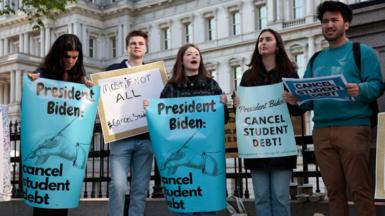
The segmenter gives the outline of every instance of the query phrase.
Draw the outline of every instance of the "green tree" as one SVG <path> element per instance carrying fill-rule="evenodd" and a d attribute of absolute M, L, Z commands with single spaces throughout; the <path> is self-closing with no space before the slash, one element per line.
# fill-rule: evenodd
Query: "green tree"
<path fill-rule="evenodd" d="M 35 30 L 39 30 L 42 27 L 44 27 L 43 18 L 46 17 L 50 19 L 54 19 L 58 14 L 66 11 L 66 5 L 72 3 L 76 3 L 78 0 L 23 0 L 21 6 L 20 4 L 18 10 L 24 12 L 30 22 Z M 0 15 L 11 15 L 16 13 L 15 8 L 14 1 L 10 0 L 0 0 L 0 3 L 4 4 L 4 8 L 0 10 Z"/>

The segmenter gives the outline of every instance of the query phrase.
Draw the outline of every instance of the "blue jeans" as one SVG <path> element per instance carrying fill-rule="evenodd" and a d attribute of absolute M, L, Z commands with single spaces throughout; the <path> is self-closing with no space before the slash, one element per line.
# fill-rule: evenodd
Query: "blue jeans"
<path fill-rule="evenodd" d="M 216 215 L 216 212 L 195 212 L 193 213 L 175 213 L 174 212 L 175 216 L 211 216 Z"/>
<path fill-rule="evenodd" d="M 251 172 L 254 191 L 255 199 L 256 215 L 271 216 L 290 216 L 289 188 L 292 170 L 252 170 Z"/>
<path fill-rule="evenodd" d="M 143 216 L 144 214 L 146 199 L 148 192 L 153 160 L 153 154 L 150 139 L 145 139 L 127 138 L 122 140 L 116 141 L 110 144 L 110 161 L 111 181 L 109 187 L 109 216 L 122 216 L 124 211 L 124 205 L 125 195 L 128 190 L 127 176 L 130 169 L 131 169 L 130 199 L 129 210 L 129 216 Z"/>

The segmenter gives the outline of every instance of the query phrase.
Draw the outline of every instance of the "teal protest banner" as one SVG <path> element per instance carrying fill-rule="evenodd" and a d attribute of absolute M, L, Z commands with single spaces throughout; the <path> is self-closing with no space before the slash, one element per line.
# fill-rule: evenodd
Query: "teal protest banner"
<path fill-rule="evenodd" d="M 237 91 L 240 100 L 240 104 L 237 108 L 236 115 L 236 126 L 238 146 L 238 153 L 240 158 L 266 158 L 296 155 L 297 151 L 294 134 L 289 112 L 286 103 L 282 100 L 283 86 L 282 82 L 276 84 L 253 87 L 239 87 Z"/>
<path fill-rule="evenodd" d="M 99 97 L 99 86 L 89 88 L 81 84 L 57 81 L 46 79 L 39 79 L 32 81 L 25 75 L 23 82 L 21 124 L 21 136 L 22 178 L 24 199 L 27 204 L 35 207 L 46 208 L 73 208 L 78 207 L 84 174 L 84 169 L 86 165 L 88 156 L 89 148 L 93 133 L 93 129 Z"/>
<path fill-rule="evenodd" d="M 217 211 L 225 208 L 226 204 L 225 181 L 225 161 L 224 138 L 224 107 L 220 100 L 220 96 L 205 96 L 201 97 L 189 97 L 169 99 L 152 99 L 146 110 L 148 126 L 156 159 L 160 172 L 162 184 L 164 188 L 169 209 L 175 212 L 196 212 Z"/>

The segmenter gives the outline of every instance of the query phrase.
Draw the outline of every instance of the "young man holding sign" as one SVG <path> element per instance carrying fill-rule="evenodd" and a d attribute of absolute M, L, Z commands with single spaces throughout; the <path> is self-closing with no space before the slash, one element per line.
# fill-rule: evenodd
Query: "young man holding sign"
<path fill-rule="evenodd" d="M 316 156 L 328 193 L 330 211 L 331 215 L 342 216 L 349 215 L 346 192 L 347 185 L 350 188 L 358 215 L 376 215 L 371 185 L 369 166 L 370 137 L 370 117 L 372 112 L 369 104 L 377 99 L 385 91 L 379 64 L 374 50 L 365 45 L 360 46 L 361 58 L 360 56 L 361 68 L 357 67 L 354 60 L 352 42 L 347 39 L 346 32 L 349 28 L 352 18 L 352 10 L 344 3 L 332 1 L 325 1 L 318 6 L 318 18 L 321 22 L 322 32 L 330 47 L 322 51 L 314 60 L 312 66 L 308 64 L 304 77 L 316 77 L 340 74 L 344 75 L 347 81 L 346 87 L 349 95 L 355 98 L 354 101 L 318 100 L 305 103 L 302 108 L 309 110 L 314 109 L 314 123 L 313 138 Z M 298 99 L 285 92 L 284 99 L 293 105 Z"/>
<path fill-rule="evenodd" d="M 130 195 L 129 209 L 128 212 L 130 216 L 143 216 L 145 208 L 145 201 L 148 191 L 153 159 L 152 147 L 148 133 L 139 135 L 110 143 L 110 164 L 111 174 L 109 210 L 109 216 L 123 216 L 125 195 L 128 189 L 127 178 L 129 170 L 131 174 Z M 126 38 L 126 44 L 128 59 L 123 60 L 121 63 L 114 64 L 108 67 L 106 71 L 138 66 L 143 64 L 144 55 L 147 51 L 147 43 L 148 37 L 146 33 L 139 31 L 131 31 Z"/>

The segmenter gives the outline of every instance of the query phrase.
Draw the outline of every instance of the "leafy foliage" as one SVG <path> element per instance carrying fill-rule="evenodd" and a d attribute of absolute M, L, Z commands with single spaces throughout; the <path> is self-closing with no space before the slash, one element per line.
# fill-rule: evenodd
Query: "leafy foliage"
<path fill-rule="evenodd" d="M 18 10 L 19 10 L 25 13 L 29 20 L 31 24 L 32 22 L 34 30 L 38 30 L 45 26 L 42 20 L 45 16 L 50 19 L 55 19 L 55 17 L 58 14 L 66 11 L 65 5 L 78 2 L 75 0 L 23 0 L 21 6 L 20 4 Z M 4 8 L 0 10 L 0 15 L 9 15 L 16 14 L 15 7 L 15 2 L 11 0 L 0 0 L 0 3 L 4 4 Z"/>

